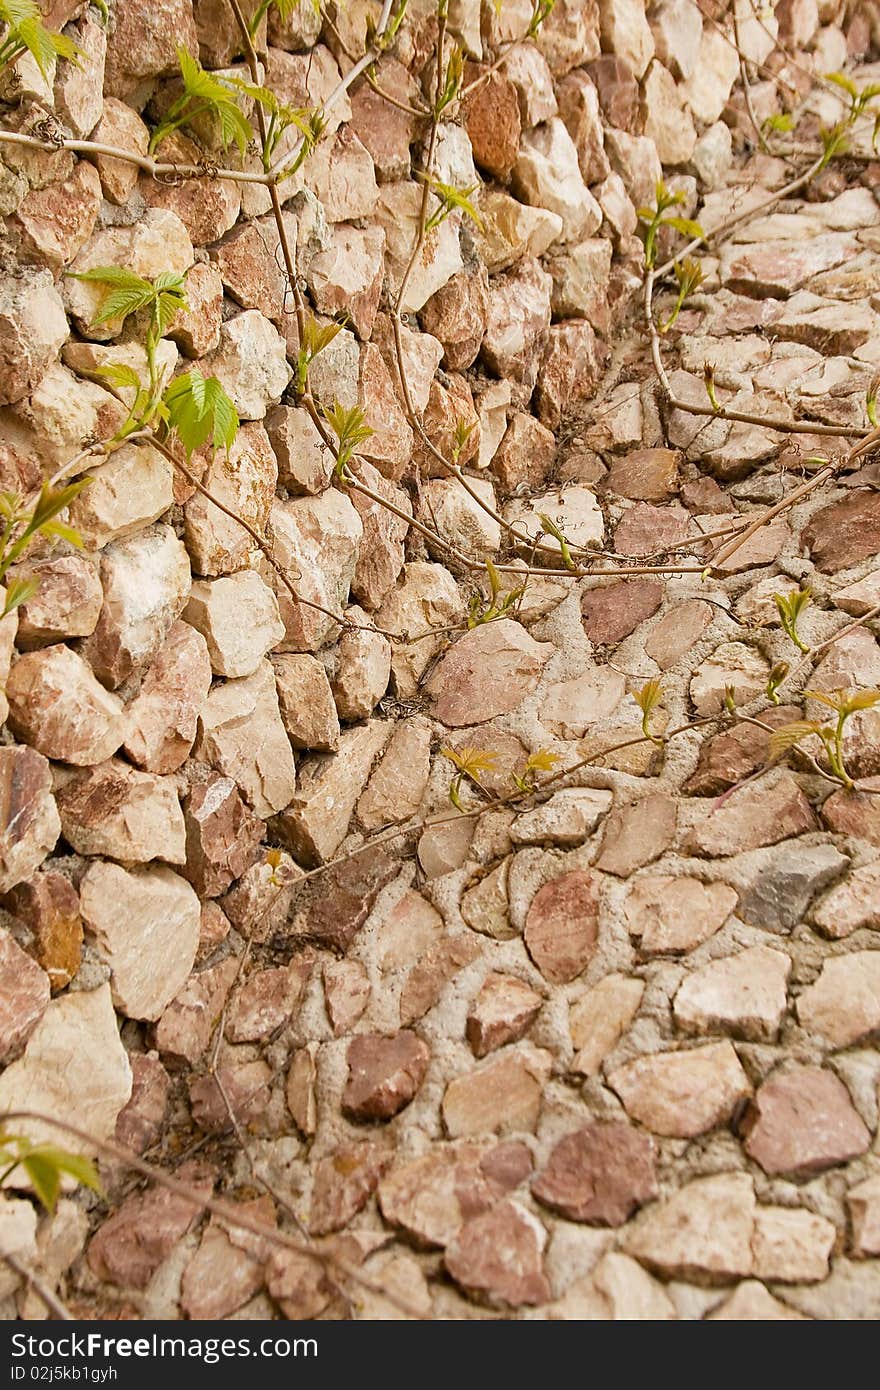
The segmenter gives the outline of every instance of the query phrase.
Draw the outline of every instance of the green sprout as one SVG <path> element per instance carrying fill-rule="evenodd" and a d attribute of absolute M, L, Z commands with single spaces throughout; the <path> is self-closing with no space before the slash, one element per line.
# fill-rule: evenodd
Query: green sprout
<path fill-rule="evenodd" d="M 797 630 L 798 619 L 812 601 L 810 588 L 801 588 L 788 595 L 774 593 L 773 597 L 783 629 L 791 642 L 803 653 L 807 653 L 811 650 L 803 640 Z"/>

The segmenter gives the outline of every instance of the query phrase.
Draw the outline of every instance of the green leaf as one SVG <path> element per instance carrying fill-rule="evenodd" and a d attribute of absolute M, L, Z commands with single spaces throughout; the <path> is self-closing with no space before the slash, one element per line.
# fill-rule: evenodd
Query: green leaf
<path fill-rule="evenodd" d="M 855 82 L 845 74 L 838 71 L 825 74 L 825 80 L 835 85 L 846 92 L 853 98 L 857 98 L 859 94 L 859 90 Z"/>
<path fill-rule="evenodd" d="M 665 225 L 672 227 L 683 235 L 691 239 L 700 238 L 704 237 L 704 231 L 700 223 L 690 219 L 677 216 L 671 216 L 663 219 Z"/>
<path fill-rule="evenodd" d="M 239 419 L 233 403 L 216 377 L 204 378 L 198 369 L 194 368 L 173 379 L 163 394 L 162 402 L 167 412 L 167 427 L 180 438 L 189 459 L 194 451 L 210 441 L 212 448 L 230 448 L 237 435 Z"/>
<path fill-rule="evenodd" d="M 118 390 L 132 389 L 139 390 L 141 385 L 140 379 L 134 368 L 129 365 L 121 363 L 111 363 L 94 369 L 90 374 L 99 380 Z"/>
<path fill-rule="evenodd" d="M 38 581 L 34 578 L 14 577 L 7 580 L 5 587 L 6 591 L 2 617 L 6 616 L 33 597 L 39 587 Z"/>
<path fill-rule="evenodd" d="M 44 25 L 41 12 L 34 0 L 0 0 L 0 22 L 7 24 L 7 32 L 0 43 L 0 54 L 5 62 L 13 61 L 25 51 L 30 52 L 43 77 L 49 82 L 53 61 L 57 57 L 76 63 L 83 52 L 75 42 L 65 35 L 51 31 Z"/>

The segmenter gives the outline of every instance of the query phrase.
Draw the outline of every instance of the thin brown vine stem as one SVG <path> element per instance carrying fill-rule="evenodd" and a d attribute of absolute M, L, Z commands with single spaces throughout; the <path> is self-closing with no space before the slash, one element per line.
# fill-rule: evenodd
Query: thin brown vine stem
<path fill-rule="evenodd" d="M 98 1138 L 68 1121 L 37 1111 L 22 1109 L 6 1112 L 3 1117 L 4 1121 L 29 1121 L 51 1127 L 76 1139 L 98 1153 L 110 1158 L 203 1211 L 211 1214 L 231 1228 L 245 1230 L 270 1244 L 313 1260 L 324 1268 L 331 1267 L 337 1269 L 355 1284 L 385 1299 L 415 1319 L 422 1321 L 430 1320 L 423 1312 L 395 1293 L 375 1283 L 342 1257 L 331 1251 L 317 1249 L 311 1241 L 304 1241 L 285 1232 L 264 1224 L 239 1207 L 222 1199 L 204 1195 L 196 1189 L 152 1165 L 114 1141 Z"/>
<path fill-rule="evenodd" d="M 373 91 L 382 99 L 392 106 L 406 113 L 422 119 L 429 119 L 430 113 L 427 108 L 421 110 L 411 106 L 393 96 L 380 86 L 368 67 L 363 74 L 364 79 Z M 331 18 L 325 14 L 324 21 L 336 40 L 341 51 L 349 62 L 353 63 L 357 61 L 344 41 L 338 28 Z"/>
<path fill-rule="evenodd" d="M 74 1321 L 73 1317 L 63 1302 L 31 1267 L 12 1253 L 0 1250 L 0 1259 L 12 1270 L 31 1286 L 56 1321 Z"/>
<path fill-rule="evenodd" d="M 98 142 L 60 138 L 56 140 L 47 140 L 22 133 L 0 130 L 0 144 L 14 144 L 50 152 L 65 150 L 86 155 L 105 156 L 132 164 L 159 181 L 169 178 L 186 179 L 220 179 L 242 183 L 268 184 L 271 176 L 260 172 L 221 168 L 211 164 L 195 165 L 164 163 L 128 150 Z"/>
<path fill-rule="evenodd" d="M 811 181 L 824 166 L 826 158 L 824 150 L 810 165 L 806 170 L 756 206 L 725 220 L 718 226 L 693 239 L 654 272 L 657 278 L 663 277 L 671 272 L 676 264 L 701 246 L 724 238 L 737 227 L 761 216 L 786 198 L 790 197 Z"/>

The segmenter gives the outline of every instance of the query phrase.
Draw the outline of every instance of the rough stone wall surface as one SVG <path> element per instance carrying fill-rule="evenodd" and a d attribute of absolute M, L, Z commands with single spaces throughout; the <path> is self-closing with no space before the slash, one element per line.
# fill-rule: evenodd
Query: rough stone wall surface
<path fill-rule="evenodd" d="M 6 579 L 33 578 L 37 590 L 0 624 L 0 1113 L 25 1106 L 121 1143 L 272 1227 L 294 1207 L 328 1263 L 269 1246 L 158 1187 L 132 1193 L 120 1166 L 103 1164 L 107 1202 L 71 1194 L 47 1217 L 23 1190 L 0 1198 L 0 1244 L 30 1260 L 76 1315 L 136 1317 L 874 1318 L 880 1315 L 880 715 L 868 707 L 848 721 L 844 750 L 856 790 L 835 783 L 819 741 L 765 771 L 772 729 L 823 712 L 805 693 L 880 687 L 877 464 L 862 458 L 773 517 L 766 512 L 815 472 L 812 455 L 840 460 L 865 424 L 865 398 L 880 363 L 879 172 L 868 123 L 851 131 L 849 157 L 761 211 L 802 165 L 759 146 L 782 110 L 798 111 L 798 137 L 814 143 L 844 110 L 823 74 L 843 67 L 859 85 L 880 78 L 873 6 L 823 0 L 559 0 L 535 39 L 503 51 L 529 27 L 532 3 L 451 0 L 448 30 L 463 51 L 465 95 L 442 115 L 432 175 L 470 196 L 416 247 L 438 23 L 430 0 L 412 0 L 395 47 L 330 104 L 380 4 L 271 11 L 256 40 L 267 84 L 292 106 L 328 105 L 322 140 L 277 195 L 302 297 L 320 325 L 346 318 L 309 377 L 319 405 L 360 406 L 371 431 L 346 483 L 294 387 L 300 331 L 266 186 L 215 174 L 260 168 L 198 119 L 161 143 L 154 158 L 201 174 L 150 174 L 149 135 L 179 96 L 178 43 L 227 76 L 249 76 L 232 10 L 223 0 L 117 0 L 107 21 L 81 3 L 51 9 L 84 56 L 42 75 L 26 56 L 0 79 L 0 489 L 27 497 L 58 472 L 91 478 L 65 514 L 83 544 L 42 536 Z M 143 319 L 95 323 L 101 292 L 75 274 L 106 265 L 186 275 L 187 304 L 156 350 L 165 377 L 197 367 L 223 384 L 242 422 L 231 449 L 195 451 L 186 473 L 144 437 L 101 455 L 126 410 L 99 369 L 146 366 Z M 637 210 L 653 203 L 660 177 L 707 233 L 752 213 L 698 250 L 704 280 L 661 340 L 674 397 L 705 407 L 704 366 L 737 423 L 668 407 L 650 361 Z M 804 661 L 782 631 L 775 599 L 809 584 Z M 2 1314 L 45 1317 L 37 1293 L 3 1271 Z M 487 559 L 520 595 L 488 623 Z M 554 791 L 486 807 L 533 780 L 573 768 Z M 645 740 L 636 693 L 655 679 L 662 694 Z M 759 517 L 763 523 L 727 556 L 710 546 Z M 455 794 L 453 761 L 489 754 Z M 668 275 L 655 295 L 661 323 L 675 304 Z M 369 1288 L 339 1274 L 333 1254 L 362 1269 Z M 789 435 L 761 426 L 761 417 L 807 422 Z M 556 530 L 590 572 L 571 575 Z M 127 150 L 143 163 L 116 160 L 88 144 Z M 769 701 L 770 674 L 794 677 Z M 664 228 L 660 260 L 682 245 Z"/>

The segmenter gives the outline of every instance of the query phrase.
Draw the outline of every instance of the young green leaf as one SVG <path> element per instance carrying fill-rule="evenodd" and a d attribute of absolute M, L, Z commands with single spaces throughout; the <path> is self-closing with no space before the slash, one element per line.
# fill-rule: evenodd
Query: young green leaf
<path fill-rule="evenodd" d="M 0 69 L 4 68 L 26 52 L 30 53 L 44 79 L 50 83 L 53 65 L 57 57 L 78 64 L 83 52 L 76 43 L 64 34 L 53 32 L 45 26 L 39 6 L 32 0 L 0 0 L 0 23 L 6 24 L 6 31 L 0 40 Z"/>
<path fill-rule="evenodd" d="M 6 616 L 25 603 L 37 592 L 39 585 L 37 579 L 22 577 L 12 577 L 5 584 L 5 596 L 2 617 Z"/>
<path fill-rule="evenodd" d="M 163 393 L 162 402 L 167 413 L 167 429 L 175 434 L 183 445 L 189 460 L 194 451 L 209 442 L 213 449 L 224 448 L 228 450 L 234 442 L 239 429 L 239 417 L 232 401 L 216 377 L 205 378 L 196 367 L 188 372 L 175 377 Z"/>

